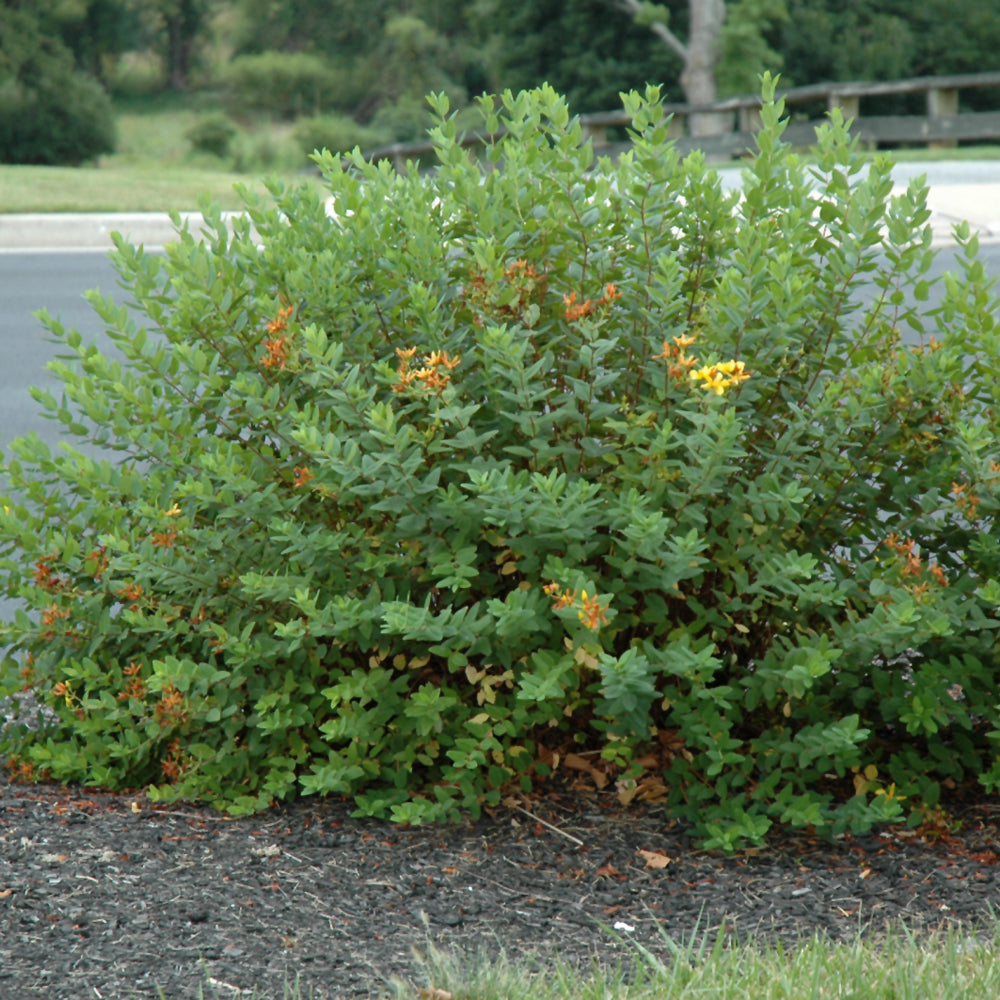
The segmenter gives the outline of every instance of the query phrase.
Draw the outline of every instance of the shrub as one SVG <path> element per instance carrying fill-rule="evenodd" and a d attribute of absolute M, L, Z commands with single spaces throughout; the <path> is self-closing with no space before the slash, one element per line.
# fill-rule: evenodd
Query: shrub
<path fill-rule="evenodd" d="M 309 156 L 316 151 L 326 149 L 332 152 L 345 152 L 357 146 L 363 149 L 371 148 L 383 144 L 387 139 L 387 135 L 377 129 L 360 124 L 347 116 L 337 115 L 306 117 L 296 122 L 294 129 L 294 137 L 297 144 L 305 155 Z"/>
<path fill-rule="evenodd" d="M 34 16 L 25 10 L 0 9 L 0 161 L 14 164 L 77 165 L 114 150 L 115 142 L 115 123 L 110 99 L 96 80 L 74 69 L 72 54 L 57 40 L 43 35 Z"/>
<path fill-rule="evenodd" d="M 382 105 L 373 116 L 372 123 L 373 127 L 390 136 L 392 141 L 407 142 L 419 141 L 427 131 L 430 120 L 425 104 L 413 95 L 403 95 L 395 100 Z"/>
<path fill-rule="evenodd" d="M 284 128 L 266 129 L 243 132 L 234 146 L 231 163 L 234 170 L 244 173 L 292 173 L 303 168 L 303 155 L 295 142 Z"/>
<path fill-rule="evenodd" d="M 279 118 L 292 118 L 303 115 L 319 113 L 333 104 L 337 90 L 338 78 L 323 58 L 303 53 L 264 52 L 259 54 L 238 56 L 227 65 L 222 73 L 222 82 L 227 92 L 228 105 L 236 116 L 260 112 Z"/>
<path fill-rule="evenodd" d="M 698 153 L 682 158 L 670 142 L 657 88 L 624 97 L 635 130 L 629 153 L 598 163 L 562 99 L 549 88 L 480 101 L 485 128 L 507 131 L 488 151 L 489 171 L 469 157 L 439 97 L 438 170 L 427 176 L 321 155 L 333 212 L 314 191 L 275 186 L 229 234 L 215 211 L 206 243 L 183 231 L 162 261 L 118 240 L 115 261 L 138 315 L 98 295 L 91 298 L 123 360 L 112 360 L 50 318 L 47 323 L 74 359 L 52 362 L 64 394 L 34 393 L 49 413 L 108 457 L 25 439 L 13 443 L 0 527 L 8 592 L 28 604 L 4 633 L 13 646 L 0 692 L 30 687 L 56 721 L 4 737 L 19 773 L 205 800 L 239 813 L 298 793 L 351 795 L 359 813 L 415 822 L 477 811 L 568 766 L 629 798 L 657 799 L 717 848 L 763 839 L 772 822 L 854 831 L 936 806 L 942 788 L 976 777 L 989 790 L 1000 784 L 997 655 L 998 342 L 995 307 L 972 237 L 960 229 L 960 271 L 947 277 L 940 306 L 926 305 L 933 250 L 922 186 L 894 195 L 888 158 L 862 162 L 837 111 L 819 134 L 812 166 L 782 144 L 782 106 L 766 80 L 762 130 L 739 197 L 726 191 Z"/>
<path fill-rule="evenodd" d="M 141 52 L 125 52 L 115 61 L 109 85 L 109 89 L 116 98 L 126 98 L 147 97 L 159 94 L 164 90 L 166 74 L 162 56 L 149 50 Z"/>
<path fill-rule="evenodd" d="M 81 73 L 75 72 L 56 79 L 41 81 L 36 88 L 10 82 L 0 85 L 0 150 L 4 162 L 16 164 L 61 165 L 76 166 L 115 150 L 116 132 L 111 102 L 97 82 Z"/>
<path fill-rule="evenodd" d="M 186 130 L 185 137 L 195 151 L 223 158 L 230 156 L 232 142 L 239 130 L 224 114 L 210 114 L 200 119 Z"/>

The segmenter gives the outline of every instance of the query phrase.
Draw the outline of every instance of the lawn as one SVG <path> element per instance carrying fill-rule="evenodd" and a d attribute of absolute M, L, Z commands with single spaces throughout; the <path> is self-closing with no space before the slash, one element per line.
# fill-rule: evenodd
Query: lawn
<path fill-rule="evenodd" d="M 638 948 L 634 967 L 613 972 L 597 971 L 587 978 L 568 968 L 530 969 L 504 961 L 476 962 L 430 951 L 423 959 L 423 978 L 414 986 L 397 984 L 396 998 L 421 997 L 431 1000 L 689 1000 L 928 1000 L 959 1000 L 1000 995 L 1000 933 L 979 938 L 955 930 L 917 939 L 899 931 L 877 940 L 834 943 L 818 935 L 794 949 L 750 943 L 730 948 L 693 934 L 690 942 L 679 943 L 664 938 L 657 955 Z"/>
<path fill-rule="evenodd" d="M 118 147 L 115 153 L 79 168 L 0 165 L 0 213 L 197 210 L 200 197 L 207 196 L 225 209 L 236 209 L 243 205 L 233 186 L 241 183 L 263 191 L 262 177 L 271 174 L 310 180 L 309 160 L 291 139 L 290 126 L 264 122 L 242 127 L 234 139 L 230 155 L 225 159 L 193 150 L 185 132 L 214 109 L 199 106 L 200 98 L 180 97 L 121 102 L 117 118 Z"/>

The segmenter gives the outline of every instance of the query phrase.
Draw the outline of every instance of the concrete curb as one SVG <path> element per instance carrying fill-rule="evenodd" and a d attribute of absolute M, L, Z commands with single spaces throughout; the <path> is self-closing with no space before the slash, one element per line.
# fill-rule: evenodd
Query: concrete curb
<path fill-rule="evenodd" d="M 56 214 L 16 214 L 0 215 L 0 251 L 94 251 L 105 252 L 113 248 L 111 233 L 119 232 L 130 242 L 151 249 L 160 249 L 176 239 L 176 229 L 167 213 L 60 213 Z M 204 219 L 200 212 L 180 213 L 181 224 L 196 233 L 203 233 Z M 237 213 L 223 213 L 223 219 L 233 218 Z"/>

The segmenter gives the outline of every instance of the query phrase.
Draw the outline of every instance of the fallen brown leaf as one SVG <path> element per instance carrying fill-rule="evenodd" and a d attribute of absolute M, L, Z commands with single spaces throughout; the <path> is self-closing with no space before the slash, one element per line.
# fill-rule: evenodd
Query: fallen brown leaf
<path fill-rule="evenodd" d="M 669 790 L 660 777 L 654 775 L 640 781 L 637 789 L 639 798 L 644 801 L 652 802 L 656 802 L 668 796 Z"/>
<path fill-rule="evenodd" d="M 638 793 L 638 785 L 633 781 L 626 782 L 619 780 L 616 784 L 616 796 L 621 804 L 626 806 L 630 804 Z"/>
<path fill-rule="evenodd" d="M 646 868 L 651 869 L 660 869 L 664 868 L 671 862 L 671 858 L 661 851 L 649 851 L 640 849 L 636 852 L 644 859 Z"/>
<path fill-rule="evenodd" d="M 595 767 L 586 757 L 572 753 L 565 755 L 564 761 L 565 765 L 574 770 L 585 772 L 600 791 L 607 786 L 609 780 L 607 775 L 602 771 Z"/>
<path fill-rule="evenodd" d="M 590 772 L 594 767 L 589 760 L 582 756 L 574 753 L 567 753 L 564 758 L 565 765 L 571 769 Z"/>

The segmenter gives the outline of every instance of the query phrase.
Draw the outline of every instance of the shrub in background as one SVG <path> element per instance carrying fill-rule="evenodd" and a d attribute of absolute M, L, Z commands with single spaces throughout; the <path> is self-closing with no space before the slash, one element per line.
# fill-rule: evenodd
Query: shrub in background
<path fill-rule="evenodd" d="M 112 105 L 106 93 L 93 78 L 75 69 L 72 54 L 60 41 L 42 35 L 33 14 L 18 9 L 0 8 L 0 161 L 14 164 L 77 165 L 114 150 L 116 134 Z"/>
<path fill-rule="evenodd" d="M 390 134 L 373 127 L 363 125 L 344 115 L 323 115 L 303 118 L 296 122 L 294 128 L 294 139 L 305 156 L 309 157 L 316 151 L 326 149 L 336 153 L 350 150 L 357 146 L 363 149 L 369 149 L 390 141 Z"/>
<path fill-rule="evenodd" d="M 276 128 L 242 132 L 233 146 L 231 163 L 234 170 L 243 173 L 292 173 L 303 169 L 303 154 L 287 128 Z"/>
<path fill-rule="evenodd" d="M 203 116 L 185 131 L 185 137 L 194 150 L 221 158 L 227 158 L 231 152 L 231 145 L 238 132 L 237 128 L 228 117 L 220 113 Z"/>
<path fill-rule="evenodd" d="M 260 54 L 238 56 L 225 66 L 221 73 L 221 82 L 228 95 L 227 99 L 231 112 L 237 116 L 262 112 L 277 118 L 294 118 L 301 115 L 320 113 L 335 104 L 339 79 L 324 58 L 303 53 L 265 52 Z"/>
<path fill-rule="evenodd" d="M 106 451 L 106 459 L 24 438 L 11 447 L 0 532 L 7 591 L 28 605 L 0 635 L 12 645 L 0 692 L 29 687 L 56 715 L 37 732 L 13 729 L 3 738 L 18 773 L 209 801 L 240 813 L 298 793 L 350 795 L 361 813 L 414 823 L 480 809 L 572 762 L 628 798 L 658 799 L 718 848 L 762 839 L 773 822 L 854 831 L 936 806 L 942 787 L 973 779 L 998 785 L 998 403 L 996 306 L 968 231 L 938 307 L 926 306 L 932 252 L 923 187 L 894 195 L 887 158 L 864 164 L 836 111 L 808 162 L 782 144 L 782 107 L 766 79 L 762 129 L 740 193 L 728 193 L 698 153 L 682 158 L 670 142 L 657 88 L 623 98 L 633 120 L 633 147 L 616 162 L 598 162 L 562 99 L 549 88 L 480 102 L 484 128 L 506 132 L 487 152 L 487 172 L 464 149 L 444 99 L 436 98 L 438 169 L 428 176 L 321 155 L 333 210 L 314 192 L 273 186 L 274 205 L 248 199 L 250 217 L 228 234 L 216 211 L 206 243 L 184 231 L 162 261 L 120 241 L 114 257 L 134 310 L 92 297 L 123 360 L 113 360 L 49 319 L 70 358 L 54 362 L 64 394 L 35 396 L 73 434 Z"/>

